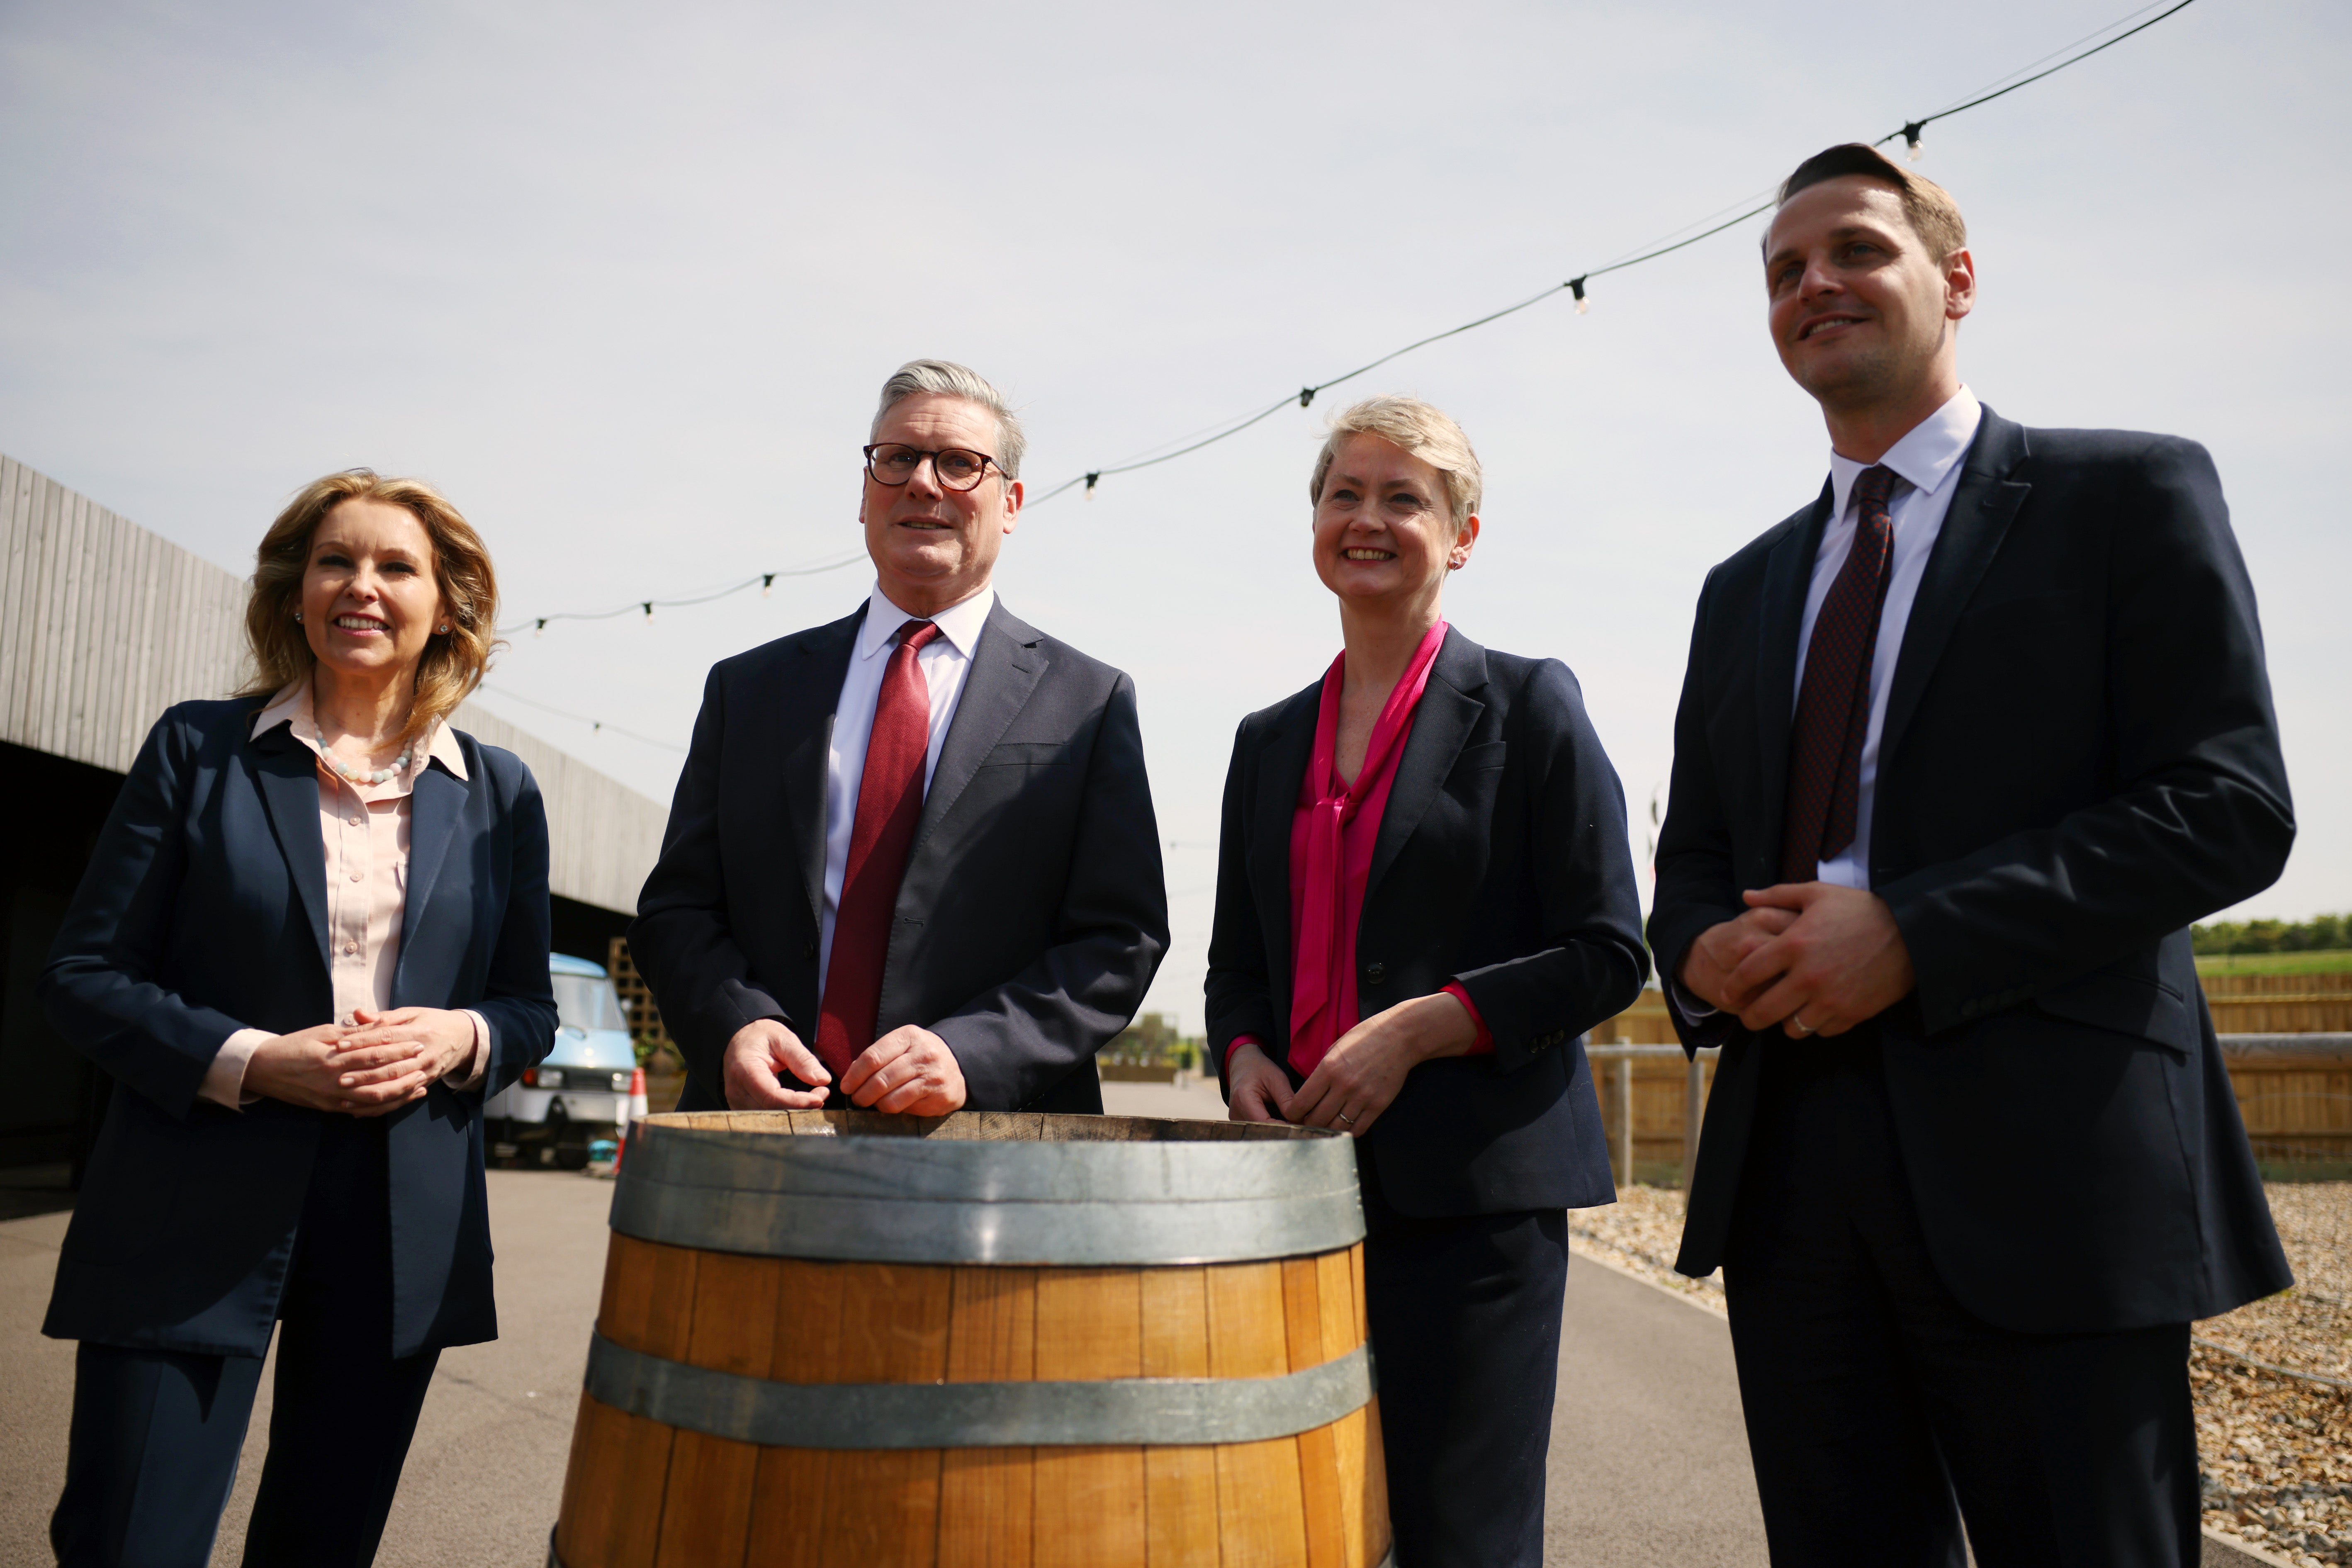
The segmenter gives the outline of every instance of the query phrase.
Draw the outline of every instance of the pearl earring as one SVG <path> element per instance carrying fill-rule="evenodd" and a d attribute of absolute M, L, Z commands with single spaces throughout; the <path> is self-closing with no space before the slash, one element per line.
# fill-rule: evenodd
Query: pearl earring
<path fill-rule="evenodd" d="M 303 613 L 298 608 L 293 615 L 294 621 L 299 624 L 302 622 L 303 618 Z"/>
<path fill-rule="evenodd" d="M 450 629 L 449 625 L 444 622 L 436 630 L 436 635 L 447 635 Z"/>

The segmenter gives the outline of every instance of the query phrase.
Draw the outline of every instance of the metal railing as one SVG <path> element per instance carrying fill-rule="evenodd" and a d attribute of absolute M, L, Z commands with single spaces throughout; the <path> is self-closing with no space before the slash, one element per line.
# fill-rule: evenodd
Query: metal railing
<path fill-rule="evenodd" d="M 1620 1186 L 1631 1186 L 1634 1180 L 1633 1065 L 1639 1061 L 1687 1060 L 1683 1120 L 1683 1177 L 1685 1186 L 1696 1165 L 1707 1090 L 1707 1067 L 1719 1054 L 1719 1047 L 1706 1047 L 1688 1058 L 1683 1046 L 1673 1044 L 1587 1044 L 1586 1056 L 1594 1067 L 1596 1084 L 1606 1104 L 1614 1101 L 1612 1165 Z"/>

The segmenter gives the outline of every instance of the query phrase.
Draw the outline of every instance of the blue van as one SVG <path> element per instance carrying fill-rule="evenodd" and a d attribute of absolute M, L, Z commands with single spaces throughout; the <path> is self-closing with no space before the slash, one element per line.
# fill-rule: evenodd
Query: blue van
<path fill-rule="evenodd" d="M 593 962 L 556 953 L 551 957 L 551 982 L 560 1015 L 552 1050 L 543 1061 L 485 1103 L 486 1131 L 493 1161 L 581 1170 L 589 1163 L 589 1144 L 596 1139 L 613 1138 L 626 1121 L 630 1084 L 636 1061 L 626 1015 L 606 970 Z"/>

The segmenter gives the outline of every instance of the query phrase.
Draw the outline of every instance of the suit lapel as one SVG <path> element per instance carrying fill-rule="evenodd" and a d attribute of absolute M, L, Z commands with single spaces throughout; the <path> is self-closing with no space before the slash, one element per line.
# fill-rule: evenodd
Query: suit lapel
<path fill-rule="evenodd" d="M 821 923 L 826 842 L 825 799 L 832 729 L 841 691 L 866 609 L 863 608 L 806 638 L 782 666 L 784 689 L 777 694 L 777 717 L 772 725 L 755 718 L 746 726 L 748 733 L 779 738 L 783 751 L 777 763 L 784 797 L 786 825 L 813 919 Z"/>
<path fill-rule="evenodd" d="M 1366 887 L 1366 903 L 1438 795 L 1486 704 L 1471 694 L 1486 685 L 1485 649 L 1449 627 L 1418 705 L 1379 828 Z"/>
<path fill-rule="evenodd" d="M 1247 874 L 1268 952 L 1271 993 L 1277 1016 L 1286 1032 L 1293 985 L 1289 966 L 1291 955 L 1290 843 L 1296 808 L 1311 755 L 1320 704 L 1321 680 L 1289 700 L 1269 728 L 1255 769 Z"/>
<path fill-rule="evenodd" d="M 316 755 L 280 725 L 254 741 L 256 778 L 289 872 L 310 921 L 321 966 L 328 963 L 327 892 Z"/>
<path fill-rule="evenodd" d="M 411 794 L 410 848 L 398 965 L 404 972 L 408 954 L 414 950 L 413 935 L 436 880 L 472 785 L 429 763 L 415 778 Z M 474 760 L 473 771 L 478 778 L 482 771 L 478 758 Z"/>
<path fill-rule="evenodd" d="M 981 764 L 1030 699 L 1048 662 L 1039 647 L 1043 636 L 1011 615 L 1000 599 L 992 606 L 978 644 L 927 793 L 909 863 L 925 849 L 941 819 L 951 810 Z"/>
<path fill-rule="evenodd" d="M 2025 429 L 1986 408 L 1914 600 L 1896 664 L 1878 752 L 1882 778 L 1959 617 L 1999 549 L 2032 485 L 2008 478 L 2030 454 Z"/>
<path fill-rule="evenodd" d="M 1765 807 L 1759 826 L 1772 847 L 1773 865 L 1778 865 L 1786 797 L 1788 755 L 1795 706 L 1798 645 L 1813 563 L 1830 520 L 1834 486 L 1827 481 L 1802 526 L 1790 529 L 1769 555 L 1759 614 L 1756 673 L 1760 798 Z"/>

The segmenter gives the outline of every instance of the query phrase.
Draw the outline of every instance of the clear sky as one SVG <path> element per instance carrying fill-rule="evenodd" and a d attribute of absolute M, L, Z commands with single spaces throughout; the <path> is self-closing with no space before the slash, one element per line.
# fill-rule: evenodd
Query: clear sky
<path fill-rule="evenodd" d="M 514 616 L 672 595 L 856 551 L 858 453 L 879 381 L 909 356 L 962 359 L 1025 409 L 1033 494 L 1534 292 L 1769 186 L 1821 145 L 1887 132 L 2118 16 L 2131 0 L 1998 0 L 1968 7 L 1811 3 L 1002 5 L 98 5 L 14 0 L 0 23 L 0 448 L 235 571 L 289 493 L 323 471 L 362 464 L 436 479 L 488 535 Z M 2084 66 L 1930 130 L 1922 169 L 1955 192 L 1969 220 L 1982 296 L 1962 335 L 1963 373 L 1989 405 L 2028 424 L 2132 426 L 2193 436 L 2214 450 L 2259 594 L 2303 835 L 2284 879 L 2244 911 L 2291 917 L 2352 906 L 2352 552 L 2344 521 L 2348 133 L 2342 116 L 2352 12 L 2335 0 L 2203 0 Z M 1560 299 L 1389 365 L 1344 390 L 1424 395 L 1460 419 L 1486 463 L 1486 536 L 1446 596 L 1448 618 L 1488 646 L 1569 662 L 1624 782 L 1637 858 L 1671 760 L 1670 724 L 1696 592 L 1706 567 L 1814 495 L 1827 468 L 1822 426 L 1770 352 L 1752 225 L 1594 286 L 1588 316 Z M 1167 857 L 1175 944 L 1149 1003 L 1198 1029 L 1220 786 L 1235 721 L 1316 679 L 1338 647 L 1337 615 L 1308 564 L 1306 474 L 1336 390 L 1212 450 L 1036 509 L 1006 547 L 998 587 L 1022 616 L 1135 675 Z M 666 801 L 678 754 L 553 718 L 515 699 L 590 713 L 681 746 L 713 659 L 855 608 L 871 579 L 855 567 L 709 606 L 520 636 L 495 669 L 487 705 Z"/>

